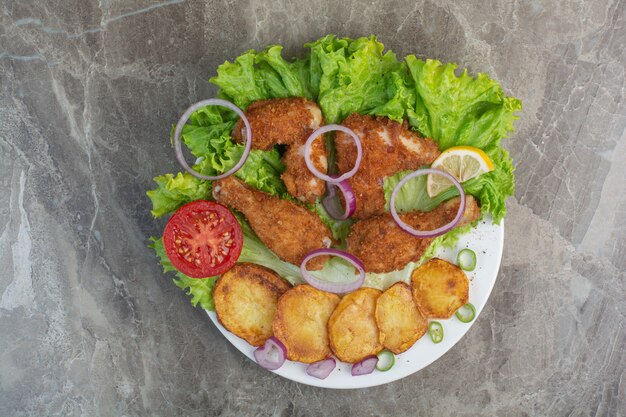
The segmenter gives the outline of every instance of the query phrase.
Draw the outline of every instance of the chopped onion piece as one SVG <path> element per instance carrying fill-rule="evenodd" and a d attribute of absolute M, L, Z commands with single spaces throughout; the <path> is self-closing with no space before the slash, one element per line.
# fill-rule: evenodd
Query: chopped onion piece
<path fill-rule="evenodd" d="M 273 336 L 267 339 L 263 347 L 257 348 L 254 352 L 254 356 L 258 364 L 262 367 L 269 370 L 276 370 L 282 366 L 286 359 L 287 353 L 286 348 L 283 343 L 279 341 L 276 337 Z"/>
<path fill-rule="evenodd" d="M 307 374 L 316 378 L 320 379 L 324 379 L 329 376 L 336 366 L 336 362 L 334 358 L 329 358 L 313 363 L 308 366 L 306 370 Z"/>
<path fill-rule="evenodd" d="M 373 372 L 377 365 L 379 359 L 376 355 L 371 355 L 353 365 L 351 371 L 352 376 L 359 376 L 369 374 Z"/>

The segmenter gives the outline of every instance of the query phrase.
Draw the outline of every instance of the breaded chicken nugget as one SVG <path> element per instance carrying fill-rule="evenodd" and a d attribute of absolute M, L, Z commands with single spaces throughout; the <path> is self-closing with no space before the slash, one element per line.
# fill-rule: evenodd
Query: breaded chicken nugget
<path fill-rule="evenodd" d="M 455 311 L 468 302 L 469 294 L 469 281 L 466 275 L 459 267 L 441 259 L 434 258 L 418 268 L 412 273 L 411 280 L 413 297 L 421 313 L 427 318 L 435 318 L 446 319 L 451 317 Z"/>
<path fill-rule="evenodd" d="M 380 340 L 385 348 L 396 354 L 402 353 L 407 350 L 419 339 L 425 334 L 428 326 L 427 322 L 418 309 L 413 297 L 410 286 L 403 282 L 398 282 L 386 290 L 378 298 L 376 305 L 376 320 L 380 334 Z"/>
<path fill-rule="evenodd" d="M 362 261 L 367 272 L 383 273 L 401 269 L 409 262 L 419 260 L 434 239 L 428 238 L 417 238 L 407 233 L 396 224 L 390 214 L 386 214 L 369 218 L 358 222 L 354 225 L 348 238 L 348 251 L 354 255 Z M 461 199 L 457 197 L 446 202 L 430 212 L 423 212 L 415 211 L 400 215 L 402 220 L 418 230 L 432 230 L 453 220 L 456 215 Z M 480 209 L 473 196 L 467 196 L 464 216 L 459 226 L 471 223 L 480 217 Z"/>
<path fill-rule="evenodd" d="M 261 241 L 281 259 L 299 266 L 305 255 L 312 250 L 330 246 L 332 242 L 332 233 L 316 214 L 291 201 L 281 199 L 250 188 L 239 180 L 231 176 L 221 180 L 215 181 L 213 185 L 213 193 L 216 200 L 242 213 L 246 218 Z M 322 268 L 324 262 L 327 258 L 321 256 L 310 261 L 307 265 L 307 269 L 313 270 Z"/>
<path fill-rule="evenodd" d="M 432 163 L 440 153 L 436 144 L 429 138 L 422 138 L 415 132 L 408 129 L 406 122 L 401 124 L 384 117 L 375 117 L 357 114 L 352 114 L 345 119 L 342 125 L 351 129 L 360 137 L 363 149 L 363 158 L 359 169 L 355 175 L 348 180 L 355 194 L 357 207 L 353 218 L 362 219 L 375 215 L 383 214 L 385 203 L 383 187 L 384 179 L 402 170 L 414 170 L 423 165 Z M 353 168 L 356 160 L 356 147 L 352 138 L 341 132 L 337 132 L 335 139 L 339 172 L 346 172 Z"/>
<path fill-rule="evenodd" d="M 291 285 L 274 272 L 264 267 L 253 264 L 242 263 L 236 265 L 218 279 L 213 293 L 216 314 L 219 321 L 227 330 L 244 339 L 253 346 L 261 346 L 272 334 L 272 326 L 279 297 L 286 291 L 290 289 Z"/>
<path fill-rule="evenodd" d="M 319 290 L 309 285 L 299 285 L 284 293 L 279 300 L 276 314 L 273 324 L 274 335 L 284 344 L 287 350 L 287 359 L 307 363 L 312 363 L 327 358 L 331 353 L 328 336 L 327 325 L 330 316 L 341 299 L 338 295 Z"/>
<path fill-rule="evenodd" d="M 252 147 L 256 149 L 270 149 L 277 144 L 288 145 L 287 150 L 282 158 L 286 168 L 282 178 L 290 194 L 302 201 L 312 203 L 325 192 L 325 183 L 313 175 L 307 167 L 304 158 L 304 144 L 312 132 L 323 124 L 323 120 L 321 111 L 315 102 L 300 97 L 263 100 L 252 103 L 245 112 L 250 124 L 252 133 Z M 327 155 L 324 137 L 314 141 L 311 154 L 312 160 L 318 170 L 325 173 L 327 169 Z M 233 138 L 237 141 L 243 141 L 243 122 L 239 119 L 233 131 Z"/>
<path fill-rule="evenodd" d="M 376 301 L 382 291 L 373 288 L 363 287 L 353 292 L 345 295 L 331 316 L 328 322 L 328 329 L 331 349 L 337 358 L 344 362 L 355 363 L 370 355 L 374 355 L 381 351 L 383 347 L 379 339 L 379 332 L 375 317 Z"/>

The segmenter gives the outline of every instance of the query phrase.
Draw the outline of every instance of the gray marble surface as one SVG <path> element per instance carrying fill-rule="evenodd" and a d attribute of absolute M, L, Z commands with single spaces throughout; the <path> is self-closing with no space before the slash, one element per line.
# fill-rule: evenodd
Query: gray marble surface
<path fill-rule="evenodd" d="M 144 0 L 0 0 L 0 187 L 0 324 L 0 416 L 205 416 L 371 416 L 626 416 L 625 351 L 626 189 L 626 1 L 620 0 L 407 1 L 403 2 L 306 0 L 293 2 Z M 501 82 L 507 92 L 522 99 L 525 109 L 508 146 L 517 166 L 517 192 L 509 202 L 504 255 L 500 274 L 486 309 L 464 339 L 433 366 L 393 384 L 371 389 L 340 392 L 302 386 L 265 372 L 229 345 L 213 326 L 162 273 L 145 241 L 162 229 L 164 223 L 152 220 L 145 192 L 153 176 L 177 169 L 167 138 L 170 125 L 188 104 L 215 92 L 206 80 L 220 63 L 248 49 L 282 42 L 288 55 L 302 53 L 301 44 L 331 32 L 354 37 L 374 33 L 400 56 L 409 53 L 461 63 L 473 72 L 486 71 Z"/>

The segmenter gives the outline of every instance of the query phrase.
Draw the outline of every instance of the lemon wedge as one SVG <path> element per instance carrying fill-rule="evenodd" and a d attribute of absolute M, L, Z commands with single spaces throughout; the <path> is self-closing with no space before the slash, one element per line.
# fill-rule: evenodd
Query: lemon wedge
<path fill-rule="evenodd" d="M 493 170 L 494 166 L 488 155 L 481 149 L 469 146 L 457 146 L 446 149 L 432 164 L 431 168 L 438 169 L 446 172 L 454 177 L 461 183 Z M 434 197 L 450 187 L 453 186 L 452 182 L 441 175 L 434 175 L 430 174 L 427 178 L 427 192 L 430 197 Z"/>

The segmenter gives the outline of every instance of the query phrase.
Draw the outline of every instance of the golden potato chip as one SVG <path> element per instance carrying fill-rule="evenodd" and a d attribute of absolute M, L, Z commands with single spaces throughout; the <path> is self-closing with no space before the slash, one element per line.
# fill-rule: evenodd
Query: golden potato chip
<path fill-rule="evenodd" d="M 459 267 L 441 259 L 434 258 L 413 271 L 411 278 L 413 297 L 421 313 L 427 318 L 435 318 L 446 319 L 451 317 L 456 310 L 468 302 L 469 294 L 469 281 L 466 275 Z"/>
<path fill-rule="evenodd" d="M 337 295 L 319 290 L 309 285 L 299 285 L 282 294 L 278 302 L 277 311 L 273 323 L 273 333 L 285 346 L 287 350 L 287 359 L 307 363 L 311 363 L 325 359 L 331 354 L 327 329 L 327 324 L 330 316 L 341 299 Z"/>
<path fill-rule="evenodd" d="M 359 361 L 370 355 L 374 355 L 382 350 L 382 345 L 379 339 L 379 332 L 375 317 L 376 301 L 382 292 L 372 288 L 362 287 L 344 297 L 331 316 L 328 324 L 330 343 L 331 348 L 337 358 L 345 362 L 354 363 Z"/>
<path fill-rule="evenodd" d="M 279 297 L 292 286 L 274 272 L 262 266 L 251 264 L 242 263 L 237 264 L 218 279 L 214 289 L 214 301 L 217 318 L 226 329 L 254 346 L 261 346 L 272 334 L 272 325 Z"/>
<path fill-rule="evenodd" d="M 398 282 L 387 289 L 378 298 L 376 305 L 376 321 L 379 329 L 381 342 L 385 348 L 396 354 L 402 353 L 408 349 L 420 338 L 425 334 L 428 325 L 426 320 L 419 311 L 413 298 L 410 286 L 403 282 Z"/>

